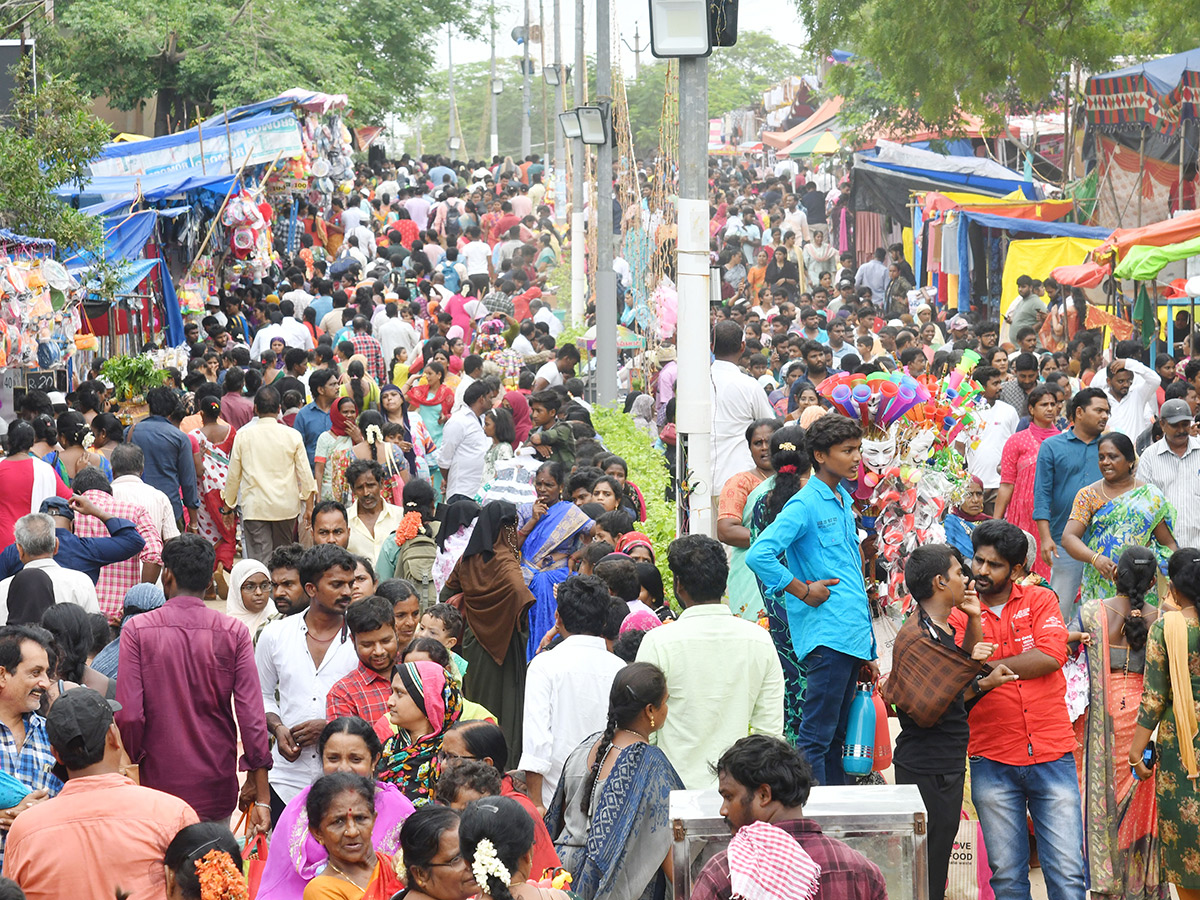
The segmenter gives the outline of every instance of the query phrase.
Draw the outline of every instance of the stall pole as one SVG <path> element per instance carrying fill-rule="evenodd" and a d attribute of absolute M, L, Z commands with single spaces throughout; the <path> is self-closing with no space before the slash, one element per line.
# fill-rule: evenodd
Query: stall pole
<path fill-rule="evenodd" d="M 252 145 L 237 173 L 214 218 L 206 235 L 185 274 L 184 280 L 190 277 L 198 259 L 202 256 L 208 244 L 224 210 L 240 180 L 241 176 L 255 149 Z"/>

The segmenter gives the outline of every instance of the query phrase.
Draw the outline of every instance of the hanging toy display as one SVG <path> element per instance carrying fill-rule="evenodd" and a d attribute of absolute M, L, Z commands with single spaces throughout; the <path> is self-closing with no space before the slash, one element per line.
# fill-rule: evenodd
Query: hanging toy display
<path fill-rule="evenodd" d="M 905 613 L 912 602 L 904 585 L 904 562 L 916 546 L 945 541 L 942 521 L 955 496 L 965 490 L 965 464 L 955 444 L 970 442 L 981 421 L 976 410 L 983 389 L 969 377 L 979 361 L 979 355 L 967 349 L 959 365 L 943 379 L 879 372 L 867 376 L 839 373 L 824 380 L 819 389 L 837 411 L 860 423 L 864 430 L 858 479 L 852 494 L 863 511 L 863 526 L 876 536 L 876 553 L 887 575 L 882 600 Z"/>

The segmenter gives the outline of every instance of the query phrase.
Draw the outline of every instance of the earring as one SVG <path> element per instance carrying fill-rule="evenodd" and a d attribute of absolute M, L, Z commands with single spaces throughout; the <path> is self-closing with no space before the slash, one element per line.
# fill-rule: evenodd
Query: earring
<path fill-rule="evenodd" d="M 650 726 L 651 730 L 654 730 L 656 726 L 654 715 L 651 712 L 650 717 Z"/>

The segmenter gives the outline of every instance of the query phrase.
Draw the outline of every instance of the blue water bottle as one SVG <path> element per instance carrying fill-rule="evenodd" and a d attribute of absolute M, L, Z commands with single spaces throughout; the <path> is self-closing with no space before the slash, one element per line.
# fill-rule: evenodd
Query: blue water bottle
<path fill-rule="evenodd" d="M 874 757 L 874 743 L 876 731 L 876 712 L 873 696 L 873 686 L 868 683 L 859 685 L 851 704 L 843 752 L 843 769 L 846 775 L 859 777 L 868 775 L 872 772 Z"/>

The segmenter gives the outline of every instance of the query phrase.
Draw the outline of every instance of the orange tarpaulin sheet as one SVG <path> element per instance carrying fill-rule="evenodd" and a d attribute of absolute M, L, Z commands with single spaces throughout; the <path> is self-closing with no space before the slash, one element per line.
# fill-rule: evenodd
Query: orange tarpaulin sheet
<path fill-rule="evenodd" d="M 1060 266 L 1052 270 L 1052 276 L 1059 284 L 1075 287 L 1095 288 L 1111 273 L 1110 267 L 1092 262 L 1086 262 L 1079 265 Z"/>
<path fill-rule="evenodd" d="M 938 212 L 950 210 L 962 210 L 1000 215 L 1015 218 L 1046 221 L 1057 221 L 1074 210 L 1074 202 L 1069 200 L 1022 201 L 1012 202 L 962 203 L 940 192 L 927 192 L 923 204 L 927 213 L 931 211 Z"/>
<path fill-rule="evenodd" d="M 1175 218 L 1134 229 L 1117 229 L 1093 253 L 1094 259 L 1102 259 L 1116 252 L 1118 260 L 1122 260 L 1132 246 L 1142 246 L 1162 247 L 1178 243 L 1200 236 L 1200 210 Z"/>
<path fill-rule="evenodd" d="M 774 131 L 762 133 L 762 142 L 766 145 L 779 150 L 792 144 L 796 138 L 831 120 L 841 109 L 844 99 L 838 95 L 823 102 L 813 114 L 803 121 L 785 131 Z"/>

